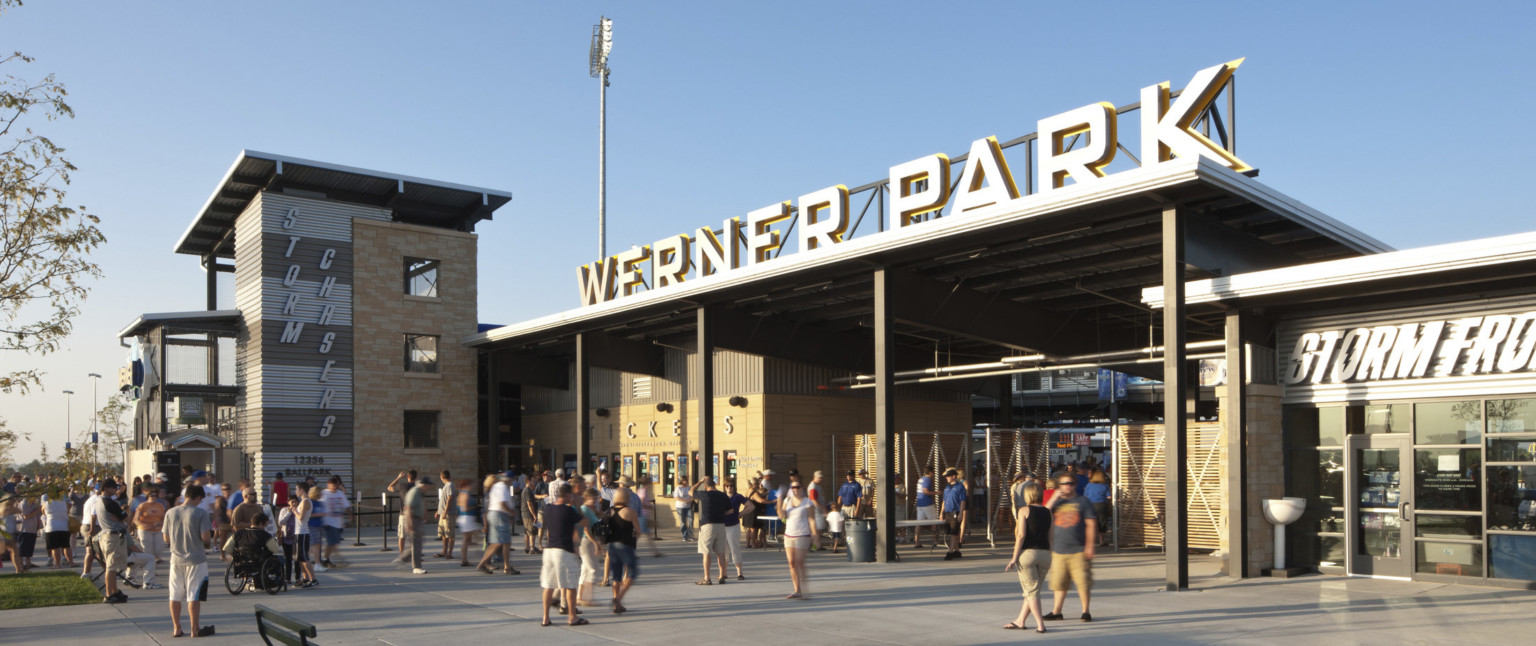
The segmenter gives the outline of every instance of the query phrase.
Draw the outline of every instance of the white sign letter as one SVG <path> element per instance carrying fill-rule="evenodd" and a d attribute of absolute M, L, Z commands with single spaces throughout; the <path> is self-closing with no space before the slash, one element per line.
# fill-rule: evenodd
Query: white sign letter
<path fill-rule="evenodd" d="M 799 248 L 802 252 L 836 244 L 842 242 L 848 227 L 848 188 L 840 184 L 799 197 L 798 201 L 800 224 Z"/>
<path fill-rule="evenodd" d="M 963 169 L 955 198 L 954 212 L 958 213 L 1018 199 L 1019 193 L 999 143 L 994 136 L 973 142 Z"/>
<path fill-rule="evenodd" d="M 747 218 L 747 236 L 748 257 L 751 264 L 759 264 L 769 259 L 772 252 L 781 247 L 781 234 L 773 225 L 789 219 L 790 202 L 785 201 L 778 204 L 749 212 Z"/>
<path fill-rule="evenodd" d="M 924 214 L 941 210 L 949 198 L 949 183 L 950 163 L 946 154 L 934 154 L 895 166 L 890 169 L 889 189 L 891 194 L 891 205 L 887 230 L 895 230 L 908 225 Z"/>
<path fill-rule="evenodd" d="M 1064 187 L 1069 175 L 1079 186 L 1091 183 L 1105 176 L 1104 168 L 1115 158 L 1117 139 L 1116 108 L 1108 102 L 1100 102 L 1038 121 L 1039 192 L 1043 193 Z M 1085 135 L 1087 139 L 1083 146 L 1068 150 L 1069 146 Z"/>
<path fill-rule="evenodd" d="M 665 287 L 672 284 L 679 284 L 684 282 L 690 267 L 692 239 L 685 235 L 679 234 L 655 242 L 653 246 L 654 250 L 652 258 L 652 274 L 657 288 Z"/>
<path fill-rule="evenodd" d="M 1144 88 L 1141 93 L 1141 113 L 1142 167 L 1149 168 L 1177 157 L 1192 158 L 1201 156 L 1209 157 L 1238 172 L 1245 172 L 1252 168 L 1193 128 L 1193 124 L 1207 109 L 1244 59 L 1234 61 L 1199 71 L 1184 88 L 1177 103 L 1170 106 L 1171 91 L 1167 82 Z"/>
<path fill-rule="evenodd" d="M 326 270 L 330 268 L 336 255 L 336 250 L 333 248 L 328 248 L 323 251 L 319 267 L 322 270 Z"/>

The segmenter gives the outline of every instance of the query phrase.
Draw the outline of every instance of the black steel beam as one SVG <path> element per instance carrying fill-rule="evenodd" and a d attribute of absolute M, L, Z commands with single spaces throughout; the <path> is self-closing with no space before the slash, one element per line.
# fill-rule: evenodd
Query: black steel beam
<path fill-rule="evenodd" d="M 718 477 L 713 468 L 714 442 L 714 367 L 713 359 L 714 341 L 714 325 L 712 308 L 702 306 L 697 309 L 696 320 L 697 343 L 694 356 L 699 365 L 697 372 L 700 383 L 693 385 L 698 401 L 700 444 L 700 470 L 704 476 Z"/>
<path fill-rule="evenodd" d="M 1188 376 L 1185 342 L 1185 284 L 1184 219 L 1177 206 L 1163 210 L 1162 274 L 1165 298 L 1163 313 L 1164 383 L 1165 478 L 1164 541 L 1166 564 L 1166 590 L 1176 591 L 1188 588 L 1187 484 L 1186 395 Z"/>
<path fill-rule="evenodd" d="M 591 406 L 590 377 L 591 340 L 589 334 L 579 333 L 575 336 L 575 364 L 574 384 L 576 397 L 575 416 L 575 443 L 576 463 L 578 471 L 583 473 L 589 470 L 587 456 L 590 451 L 590 428 L 588 418 Z"/>
<path fill-rule="evenodd" d="M 500 380 L 507 381 L 527 386 L 535 386 L 565 390 L 570 388 L 569 364 L 565 360 L 509 350 L 499 350 L 491 353 Z"/>
<path fill-rule="evenodd" d="M 1085 354 L 1096 351 L 1100 347 L 1091 330 L 1066 324 L 1063 316 L 1019 304 L 999 294 L 973 290 L 956 283 L 940 281 L 909 272 L 887 270 L 882 271 L 891 293 L 900 295 L 888 304 L 888 314 L 897 321 L 1017 349 L 1059 355 Z"/>
<path fill-rule="evenodd" d="M 873 294 L 875 317 L 875 398 L 877 461 L 875 479 L 876 543 L 876 561 L 884 563 L 900 560 L 896 557 L 894 492 L 896 433 L 895 338 L 895 318 L 892 306 L 901 299 L 886 268 L 874 272 Z"/>
<path fill-rule="evenodd" d="M 601 367 L 626 372 L 655 376 L 664 376 L 664 348 L 652 343 L 636 341 L 597 332 L 578 333 L 578 338 L 585 337 L 585 348 L 588 352 L 587 359 L 591 367 Z"/>
<path fill-rule="evenodd" d="M 218 265 L 216 256 L 211 253 L 204 257 L 206 280 L 206 304 L 208 312 L 217 310 L 217 295 L 218 291 L 217 284 Z"/>
<path fill-rule="evenodd" d="M 1185 221 L 1185 262 L 1192 266 L 1200 268 L 1217 275 L 1225 276 L 1286 266 L 1301 264 L 1302 259 L 1266 243 L 1258 238 L 1203 217 L 1183 214 Z"/>

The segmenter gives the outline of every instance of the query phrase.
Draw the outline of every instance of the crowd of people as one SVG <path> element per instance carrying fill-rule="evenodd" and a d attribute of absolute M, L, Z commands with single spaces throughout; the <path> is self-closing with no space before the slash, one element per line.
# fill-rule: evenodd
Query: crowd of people
<path fill-rule="evenodd" d="M 287 481 L 281 473 L 259 487 L 245 479 L 221 483 L 213 474 L 188 468 L 175 489 L 164 473 L 138 477 L 127 487 L 108 477 L 63 485 L 15 474 L 5 484 L 7 492 L 51 490 L 68 494 L 8 497 L 0 510 L 5 523 L 0 550 L 19 574 L 35 568 L 79 568 L 85 578 L 98 562 L 104 569 L 103 602 L 126 602 L 118 580 L 141 589 L 163 589 L 158 572 L 167 576 L 174 635 L 210 635 L 215 628 L 199 624 L 200 602 L 207 600 L 208 559 L 230 560 L 230 552 L 245 548 L 281 559 L 284 583 L 300 589 L 320 585 L 318 574 L 347 564 L 336 551 L 352 507 L 342 479 Z M 611 588 L 610 610 L 619 615 L 640 572 L 639 553 L 660 557 L 656 483 L 647 475 L 582 474 L 536 468 L 493 473 L 478 481 L 441 471 L 436 479 L 407 469 L 384 487 L 400 499 L 395 563 L 423 576 L 435 559 L 452 561 L 485 574 L 517 575 L 512 539 L 521 533 L 524 555 L 538 559 L 543 625 L 551 625 L 552 611 L 572 625 L 586 624 L 580 608 L 597 606 L 596 588 Z M 835 553 L 844 545 L 844 520 L 873 517 L 874 482 L 865 471 L 847 470 L 835 489 L 820 470 L 805 479 L 794 469 L 783 476 L 769 470 L 754 473 L 739 490 L 735 478 L 686 481 L 680 476 L 668 490 L 680 540 L 696 544 L 703 571 L 698 586 L 746 580 L 742 551 L 782 545 L 790 582 L 787 600 L 808 597 L 808 553 L 825 549 Z M 1102 469 L 1088 463 L 1060 465 L 1055 475 L 1016 474 L 1009 490 L 1015 513 L 1016 540 L 1006 570 L 1017 570 L 1025 601 L 1009 629 L 1023 628 L 1031 616 L 1042 633 L 1045 621 L 1061 619 L 1067 593 L 1075 587 L 1088 622 L 1094 551 L 1108 539 L 1108 478 Z M 920 549 L 926 527 L 947 544 L 946 560 L 958 559 L 976 494 L 958 469 L 946 469 L 939 484 L 931 467 L 916 482 L 914 506 L 918 523 L 911 543 Z M 1055 595 L 1051 612 L 1043 613 L 1038 595 L 1046 584 Z M 34 562 L 38 534 L 45 539 L 47 566 Z M 905 492 L 897 487 L 898 507 L 905 517 Z M 183 606 L 191 622 L 184 631 Z"/>

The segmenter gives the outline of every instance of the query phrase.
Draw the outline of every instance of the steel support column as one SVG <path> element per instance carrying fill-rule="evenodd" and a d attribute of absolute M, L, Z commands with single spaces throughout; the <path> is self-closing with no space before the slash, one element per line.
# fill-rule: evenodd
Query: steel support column
<path fill-rule="evenodd" d="M 1223 485 L 1225 490 L 1227 525 L 1225 529 L 1227 546 L 1225 570 L 1229 576 L 1239 578 L 1248 577 L 1247 521 L 1246 432 L 1247 364 L 1246 346 L 1242 332 L 1243 317 L 1237 310 L 1227 312 L 1225 324 L 1226 406 L 1221 412 L 1227 450 L 1226 475 Z"/>
<path fill-rule="evenodd" d="M 698 363 L 699 384 L 693 385 L 693 391 L 697 393 L 700 445 L 700 471 L 703 476 L 715 477 L 713 456 L 715 451 L 714 442 L 714 371 L 713 356 L 714 346 L 713 313 L 708 306 L 700 306 L 696 313 L 696 326 L 697 340 L 695 358 Z"/>
<path fill-rule="evenodd" d="M 204 261 L 206 270 L 206 303 L 208 312 L 217 310 L 217 279 L 218 269 L 217 256 L 210 254 L 204 257 Z"/>
<path fill-rule="evenodd" d="M 1187 429 L 1186 392 L 1188 385 L 1185 308 L 1185 271 L 1184 223 L 1178 208 L 1170 205 L 1162 212 L 1162 275 L 1165 297 L 1163 313 L 1165 456 L 1166 460 L 1165 479 L 1166 498 L 1164 511 L 1166 572 L 1166 590 L 1175 591 L 1188 588 L 1187 477 Z"/>
<path fill-rule="evenodd" d="M 590 395 L 590 358 L 586 342 L 586 335 L 578 332 L 575 339 L 575 366 L 574 385 L 576 398 L 575 427 L 575 450 L 578 471 L 584 473 L 588 468 L 589 463 L 587 457 L 590 451 L 590 431 L 588 417 L 591 406 Z M 546 464 L 546 468 L 552 468 Z"/>
<path fill-rule="evenodd" d="M 874 287 L 875 399 L 877 456 L 875 505 L 877 529 L 876 540 L 876 560 L 881 563 L 899 561 L 896 554 L 894 497 L 896 432 L 895 353 L 895 337 L 891 282 L 886 270 L 882 269 L 874 272 Z"/>
<path fill-rule="evenodd" d="M 487 433 L 484 463 L 491 472 L 499 472 L 507 469 L 511 465 L 505 463 L 501 447 L 500 417 L 501 413 L 500 402 L 499 362 L 499 352 L 480 352 L 479 359 L 488 363 L 485 372 L 487 383 L 487 419 L 483 421 L 487 428 Z"/>

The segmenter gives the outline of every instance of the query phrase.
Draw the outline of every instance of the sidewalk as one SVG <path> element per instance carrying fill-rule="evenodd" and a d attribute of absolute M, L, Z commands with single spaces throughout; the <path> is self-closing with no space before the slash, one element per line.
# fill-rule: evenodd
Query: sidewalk
<path fill-rule="evenodd" d="M 958 562 L 906 546 L 899 564 L 851 564 L 841 555 L 814 553 L 809 558 L 809 600 L 783 600 L 790 587 L 783 555 L 775 550 L 748 551 L 746 581 L 699 587 L 700 561 L 691 544 L 663 540 L 664 559 L 642 558 L 640 579 L 627 599 L 630 612 L 620 617 L 607 612 L 608 589 L 597 590 L 603 606 L 584 609 L 591 625 L 539 627 L 538 561 L 517 551 L 513 560 L 521 576 L 482 575 L 451 560 L 429 559 L 427 576 L 390 568 L 375 536 L 367 547 L 344 548 L 352 567 L 321 573 L 321 587 L 269 595 L 255 591 L 232 597 L 223 587 L 223 563 L 210 562 L 210 601 L 204 604 L 204 623 L 216 624 L 219 635 L 198 644 L 259 644 L 251 607 L 257 602 L 317 624 L 319 644 L 429 644 L 439 646 L 536 641 L 541 644 L 767 644 L 980 644 L 1038 640 L 1149 644 L 1268 644 L 1325 639 L 1344 644 L 1499 643 L 1529 640 L 1529 618 L 1536 615 L 1536 592 L 1480 587 L 1320 576 L 1235 581 L 1216 574 L 1220 564 L 1208 557 L 1191 557 L 1191 591 L 1160 592 L 1164 566 L 1159 553 L 1102 554 L 1096 562 L 1091 624 L 1076 620 L 1081 608 L 1075 594 L 1068 598 L 1065 621 L 1048 622 L 1048 635 L 999 628 L 1016 614 L 1020 600 L 1016 575 L 1002 571 L 1006 550 L 968 549 Z M 0 611 L 0 643 L 68 643 L 72 646 L 183 643 L 171 640 L 165 591 L 130 591 L 128 604 Z"/>

